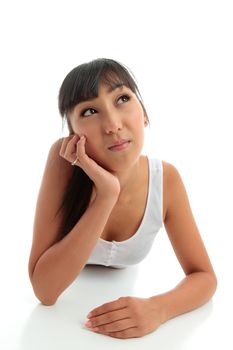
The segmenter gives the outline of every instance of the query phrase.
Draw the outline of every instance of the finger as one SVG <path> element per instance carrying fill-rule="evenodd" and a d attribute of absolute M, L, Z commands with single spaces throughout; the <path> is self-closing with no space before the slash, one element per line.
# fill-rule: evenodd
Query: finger
<path fill-rule="evenodd" d="M 79 162 L 82 162 L 86 160 L 87 156 L 85 150 L 85 144 L 86 140 L 85 136 L 82 136 L 78 142 L 77 141 L 76 148 L 76 155 L 79 160 Z"/>
<path fill-rule="evenodd" d="M 68 137 L 64 137 L 62 141 L 61 150 L 61 151 L 63 154 L 66 148 L 68 143 L 75 135 L 69 135 Z"/>
<path fill-rule="evenodd" d="M 111 337 L 122 339 L 133 338 L 141 337 L 142 336 L 139 331 L 137 327 L 131 327 L 131 328 L 120 331 L 114 332 L 112 332 L 102 333 Z"/>
<path fill-rule="evenodd" d="M 102 333 L 109 332 L 115 332 L 125 330 L 132 327 L 136 327 L 136 326 L 133 322 L 132 318 L 125 318 L 127 319 L 122 319 L 114 322 L 103 325 L 100 325 L 96 327 L 93 327 L 93 330 L 97 329 L 96 330 Z"/>
<path fill-rule="evenodd" d="M 102 305 L 101 306 L 94 309 L 89 313 L 87 317 L 90 318 L 112 311 L 120 309 L 127 307 L 127 303 L 124 298 L 120 298 L 116 300 L 111 302 L 106 303 Z"/>
<path fill-rule="evenodd" d="M 66 157 L 67 151 L 67 146 L 69 142 L 73 139 L 75 139 L 77 135 L 72 135 L 70 136 L 69 136 L 63 139 L 60 151 L 60 156 L 65 157 Z"/>
<path fill-rule="evenodd" d="M 81 139 L 80 138 L 78 135 L 74 135 L 72 139 L 67 143 L 67 146 L 65 151 L 65 155 L 67 158 L 68 159 L 72 159 L 73 155 L 76 155 L 76 146 L 77 142 Z"/>
<path fill-rule="evenodd" d="M 91 318 L 88 323 L 92 328 L 95 327 L 107 324 L 120 320 L 129 318 L 129 312 L 128 308 L 124 308 L 122 309 L 113 311 L 94 317 Z"/>

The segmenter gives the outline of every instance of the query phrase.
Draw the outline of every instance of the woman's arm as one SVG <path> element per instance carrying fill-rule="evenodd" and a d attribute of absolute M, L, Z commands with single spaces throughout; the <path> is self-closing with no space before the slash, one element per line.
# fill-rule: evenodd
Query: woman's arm
<path fill-rule="evenodd" d="M 143 336 L 157 329 L 161 324 L 174 317 L 192 310 L 207 302 L 215 292 L 217 284 L 217 280 L 212 266 L 193 217 L 184 185 L 180 176 L 175 167 L 168 163 L 164 162 L 164 175 L 163 179 L 164 187 L 164 199 L 166 203 L 166 215 L 164 224 L 176 255 L 183 269 L 186 276 L 174 289 L 165 293 L 147 298 L 127 297 L 123 297 L 111 302 L 102 305 L 92 310 L 88 316 L 89 321 L 86 325 L 89 329 L 117 338 L 123 339 Z"/>
<path fill-rule="evenodd" d="M 179 173 L 173 165 L 164 162 L 164 189 L 166 186 L 166 192 L 167 209 L 164 224 L 175 253 L 183 269 L 186 276 L 173 290 L 158 296 L 151 297 L 152 304 L 156 305 L 161 304 L 162 318 L 165 321 L 178 315 L 187 312 L 196 308 L 207 302 L 211 298 L 215 291 L 217 286 L 217 279 L 200 235 L 191 210 L 187 194 L 183 182 Z"/>
<path fill-rule="evenodd" d="M 61 215 L 55 215 L 61 203 L 64 191 L 71 174 L 72 166 L 59 155 L 62 140 L 58 140 L 51 148 L 48 158 L 38 197 L 35 216 L 34 225 L 33 239 L 29 263 L 29 275 L 35 294 L 42 303 L 48 305 L 54 304 L 59 296 L 73 281 L 79 274 L 83 268 L 97 241 L 102 232 L 115 203 L 114 195 L 111 199 L 97 196 L 71 231 L 60 242 L 57 237 L 62 220 Z"/>
<path fill-rule="evenodd" d="M 152 309 L 159 310 L 161 323 L 168 321 L 170 319 L 199 307 L 205 303 L 211 298 L 214 293 L 216 289 L 217 283 L 215 276 L 209 273 L 203 272 L 193 272 L 185 277 L 174 289 L 163 294 L 150 297 L 151 307 Z"/>

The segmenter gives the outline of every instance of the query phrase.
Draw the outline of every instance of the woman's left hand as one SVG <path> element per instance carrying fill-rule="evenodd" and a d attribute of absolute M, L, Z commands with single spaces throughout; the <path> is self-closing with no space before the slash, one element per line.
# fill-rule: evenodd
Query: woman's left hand
<path fill-rule="evenodd" d="M 102 334 L 117 338 L 121 338 L 123 339 L 135 337 L 141 337 L 157 329 L 162 324 L 162 320 L 160 308 L 156 303 L 149 298 L 127 297 L 122 297 L 114 301 L 102 305 L 92 310 L 88 316 L 89 322 L 85 324 L 89 329 Z"/>

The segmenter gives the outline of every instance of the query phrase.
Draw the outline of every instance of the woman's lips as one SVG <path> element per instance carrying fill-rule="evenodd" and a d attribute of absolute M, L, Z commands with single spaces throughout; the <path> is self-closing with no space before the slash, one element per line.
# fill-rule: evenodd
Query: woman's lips
<path fill-rule="evenodd" d="M 125 141 L 119 144 L 114 145 L 114 146 L 109 147 L 109 150 L 114 151 L 119 151 L 127 148 L 129 145 L 131 141 L 127 140 L 129 141 Z"/>

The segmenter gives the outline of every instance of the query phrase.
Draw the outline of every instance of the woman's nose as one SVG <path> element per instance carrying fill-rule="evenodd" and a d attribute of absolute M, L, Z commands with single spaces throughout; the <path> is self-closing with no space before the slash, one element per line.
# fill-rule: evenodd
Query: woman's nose
<path fill-rule="evenodd" d="M 118 114 L 108 113 L 110 114 L 106 115 L 103 124 L 104 122 L 104 128 L 107 134 L 108 133 L 114 133 L 122 129 L 122 122 Z"/>

